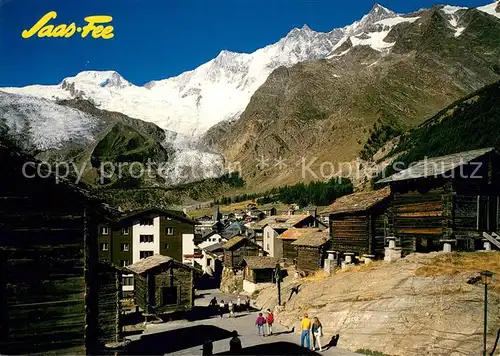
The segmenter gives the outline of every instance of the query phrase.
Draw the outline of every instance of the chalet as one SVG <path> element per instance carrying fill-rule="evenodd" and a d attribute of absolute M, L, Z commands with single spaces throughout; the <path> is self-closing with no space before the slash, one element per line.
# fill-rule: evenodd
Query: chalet
<path fill-rule="evenodd" d="M 275 207 L 271 206 L 272 207 L 265 207 L 260 209 L 264 212 L 264 214 L 267 216 L 273 216 L 277 214 L 277 209 Z"/>
<path fill-rule="evenodd" d="M 312 227 L 305 227 L 301 228 L 293 227 L 283 232 L 278 238 L 282 245 L 283 252 L 281 257 L 285 259 L 286 262 L 291 263 L 295 263 L 298 256 L 298 252 L 297 248 L 293 244 L 294 242 L 303 238 L 307 238 L 315 236 L 320 236 L 324 237 L 328 232 L 326 227 L 322 226 L 322 228 Z"/>
<path fill-rule="evenodd" d="M 314 272 L 323 267 L 323 261 L 326 257 L 326 253 L 330 248 L 330 238 L 328 230 L 306 229 L 296 229 L 303 235 L 290 244 L 297 250 L 296 265 L 298 270 L 308 273 Z"/>
<path fill-rule="evenodd" d="M 283 241 L 280 237 L 282 233 L 291 228 L 318 227 L 326 228 L 326 226 L 324 225 L 311 215 L 279 215 L 265 218 L 256 225 L 255 226 L 260 228 L 261 226 L 263 233 L 263 248 L 273 257 L 280 258 L 284 257 L 287 258 L 285 250 L 290 254 L 295 254 L 295 250 L 288 243 Z"/>
<path fill-rule="evenodd" d="M 0 181 L 0 354 L 98 354 L 103 342 L 114 341 L 119 337 L 117 287 L 115 270 L 108 274 L 105 267 L 98 264 L 97 245 L 97 227 L 99 219 L 114 219 L 115 212 L 96 200 L 80 185 L 73 184 L 70 180 L 56 176 L 50 170 L 50 166 L 38 162 L 9 143 L 0 141 L 0 160 L 3 170 Z M 104 289 L 110 291 L 104 301 L 99 299 Z"/>
<path fill-rule="evenodd" d="M 483 244 L 483 233 L 494 232 L 498 229 L 499 213 L 500 161 L 499 156 L 492 147 L 423 160 L 414 164 L 409 168 L 377 182 L 390 185 L 393 198 L 388 211 L 388 221 L 389 233 L 395 237 L 397 246 L 401 248 L 403 253 L 435 251 L 447 246 L 462 251 L 470 251 L 481 248 Z"/>
<path fill-rule="evenodd" d="M 339 198 L 322 212 L 322 215 L 328 215 L 330 224 L 330 234 L 332 239 L 331 246 L 332 250 L 342 254 L 347 253 L 352 253 L 358 256 L 369 255 L 374 255 L 378 257 L 383 257 L 384 253 L 386 231 L 387 225 L 385 214 L 389 203 L 391 193 L 389 188 L 385 188 L 378 191 L 360 192 L 344 196 Z"/>
<path fill-rule="evenodd" d="M 276 266 L 279 261 L 275 258 L 263 256 L 247 256 L 242 259 L 241 266 L 243 269 L 243 290 L 249 294 L 273 284 L 275 279 L 274 276 Z"/>
<path fill-rule="evenodd" d="M 99 224 L 99 256 L 101 261 L 109 261 L 118 266 L 123 267 L 136 262 L 143 258 L 156 254 L 168 255 L 177 260 L 192 263 L 195 256 L 194 229 L 196 222 L 188 218 L 182 211 L 149 208 L 125 213 L 111 222 L 103 222 Z M 128 293 L 133 291 L 133 284 L 132 275 L 123 275 L 123 291 Z"/>
<path fill-rule="evenodd" d="M 252 242 L 244 236 L 236 236 L 228 241 L 223 245 L 224 255 L 223 261 L 224 267 L 229 268 L 239 268 L 241 262 L 244 257 L 249 256 L 258 256 L 266 254 L 261 247 L 256 244 Z"/>
<path fill-rule="evenodd" d="M 202 252 L 203 256 L 202 260 L 200 264 L 202 268 L 203 273 L 219 276 L 222 271 L 221 267 L 224 256 L 224 251 L 223 247 L 224 243 L 216 243 L 202 248 Z"/>
<path fill-rule="evenodd" d="M 157 315 L 179 311 L 188 311 L 192 309 L 194 305 L 194 282 L 196 270 L 193 268 L 166 256 L 155 254 L 155 255 L 142 259 L 135 263 L 126 267 L 134 276 L 134 297 L 137 304 L 143 311 L 147 315 Z"/>

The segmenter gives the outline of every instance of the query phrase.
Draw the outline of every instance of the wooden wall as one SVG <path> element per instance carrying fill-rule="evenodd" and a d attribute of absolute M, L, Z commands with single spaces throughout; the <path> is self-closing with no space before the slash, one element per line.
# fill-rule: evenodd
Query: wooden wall
<path fill-rule="evenodd" d="M 289 239 L 282 239 L 283 245 L 283 258 L 285 258 L 287 262 L 292 263 L 297 257 L 297 250 L 294 245 L 291 244 L 297 240 Z"/>
<path fill-rule="evenodd" d="M 183 311 L 192 309 L 194 301 L 193 289 L 194 283 L 194 272 L 188 268 L 170 268 L 154 275 L 154 293 L 155 313 L 164 313 L 178 311 Z M 162 291 L 162 287 L 177 287 L 178 299 L 178 303 L 175 305 L 162 305 L 162 297 L 163 299 Z"/>
<path fill-rule="evenodd" d="M 247 266 L 246 265 L 244 272 L 244 278 L 249 281 L 253 283 L 273 283 L 274 281 L 274 269 L 251 269 Z"/>
<path fill-rule="evenodd" d="M 351 215 L 339 216 L 335 215 L 330 217 L 332 244 L 332 250 L 342 252 L 354 253 L 359 255 L 371 253 L 371 243 L 372 236 L 371 217 L 368 215 Z"/>
<path fill-rule="evenodd" d="M 439 240 L 446 237 L 447 233 L 446 229 L 451 228 L 452 219 L 449 198 L 451 198 L 451 192 L 446 190 L 442 186 L 425 191 L 420 191 L 416 190 L 404 192 L 395 192 L 393 195 L 393 201 L 389 213 L 389 217 L 392 227 L 392 232 L 397 239 L 397 244 L 402 248 L 403 253 L 436 251 L 440 249 L 440 244 Z"/>
<path fill-rule="evenodd" d="M 316 271 L 321 268 L 323 255 L 322 248 L 317 247 L 313 247 L 297 246 L 297 268 L 303 271 L 308 272 L 312 272 Z"/>
<path fill-rule="evenodd" d="M 258 256 L 260 251 L 259 247 L 256 245 L 243 245 L 233 250 L 224 249 L 224 266 L 230 268 L 235 268 L 239 267 L 245 256 Z"/>
<path fill-rule="evenodd" d="M 121 289 L 121 272 L 109 264 L 98 263 L 98 273 L 97 281 L 98 287 L 98 315 L 97 319 L 98 325 L 98 335 L 99 343 L 102 345 L 109 342 L 114 342 L 119 340 L 121 336 L 121 323 L 120 319 L 121 311 L 120 301 Z"/>

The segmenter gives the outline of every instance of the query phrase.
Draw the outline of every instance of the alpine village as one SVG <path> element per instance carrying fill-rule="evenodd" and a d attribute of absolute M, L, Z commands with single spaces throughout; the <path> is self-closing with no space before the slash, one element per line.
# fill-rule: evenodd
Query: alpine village
<path fill-rule="evenodd" d="M 241 85 L 252 76 L 249 66 L 266 61 L 265 79 L 251 91 L 237 118 L 213 123 L 181 145 L 170 123 L 152 119 L 161 104 L 141 96 L 126 98 L 133 85 L 114 71 L 86 71 L 55 85 L 0 88 L 0 161 L 4 171 L 0 178 L 0 354 L 191 355 L 228 354 L 228 340 L 240 337 L 243 348 L 232 354 L 401 355 L 500 355 L 500 170 L 500 5 L 498 1 L 474 8 L 440 5 L 402 15 L 377 4 L 356 23 L 324 34 L 306 27 L 293 29 L 281 40 L 249 55 L 223 51 L 212 61 L 192 71 L 204 81 L 229 80 Z M 305 314 L 322 322 L 319 348 L 299 347 Z M 266 338 L 258 337 L 255 319 L 261 314 L 271 319 Z M 70 134 L 56 140 L 44 127 L 57 128 L 61 121 Z M 137 176 L 131 167 L 148 163 L 148 176 Z M 161 81 L 146 88 L 150 91 L 161 90 Z M 109 168 L 125 164 L 124 175 Z M 61 162 L 73 162 L 61 171 Z"/>

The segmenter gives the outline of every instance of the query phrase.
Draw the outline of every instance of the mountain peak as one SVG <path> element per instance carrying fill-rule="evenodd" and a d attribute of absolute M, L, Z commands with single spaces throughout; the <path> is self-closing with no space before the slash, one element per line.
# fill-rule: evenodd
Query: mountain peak
<path fill-rule="evenodd" d="M 379 3 L 375 3 L 370 12 L 371 13 L 379 14 L 380 12 L 384 13 L 391 14 L 395 13 L 391 10 L 386 8 L 380 4 Z"/>
<path fill-rule="evenodd" d="M 304 24 L 301 29 L 302 31 L 311 32 L 312 32 L 312 29 L 306 24 Z"/>
<path fill-rule="evenodd" d="M 91 70 L 89 71 L 83 71 L 72 77 L 65 78 L 62 83 L 74 82 L 78 84 L 95 85 L 102 87 L 109 87 L 120 88 L 132 85 L 117 72 L 112 70 L 105 71 Z"/>

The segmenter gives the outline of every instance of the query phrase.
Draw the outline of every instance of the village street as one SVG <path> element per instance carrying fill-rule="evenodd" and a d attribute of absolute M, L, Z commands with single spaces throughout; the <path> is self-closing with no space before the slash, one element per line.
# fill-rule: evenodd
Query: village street
<path fill-rule="evenodd" d="M 314 352 L 306 350 L 300 347 L 300 336 L 298 331 L 291 332 L 277 324 L 273 325 L 273 331 L 274 335 L 267 337 L 258 336 L 254 324 L 259 311 L 254 311 L 237 313 L 235 318 L 229 318 L 227 313 L 222 318 L 215 316 L 193 321 L 180 320 L 157 324 L 150 324 L 142 335 L 143 351 L 147 351 L 151 354 L 155 354 L 154 350 L 159 350 L 159 344 L 161 345 L 160 349 L 171 355 L 202 355 L 201 346 L 204 341 L 209 339 L 213 341 L 213 354 L 226 354 L 229 350 L 229 341 L 233 330 L 238 331 L 244 354 L 264 354 L 268 355 L 299 354 L 343 356 L 358 355 L 352 352 L 333 347 L 327 350 Z M 196 299 L 196 307 L 206 307 L 214 296 L 220 301 L 236 300 L 236 295 L 225 295 L 216 290 L 198 291 L 199 298 Z M 329 339 L 325 335 L 323 343 L 328 343 Z M 131 340 L 137 340 L 140 336 L 132 336 Z"/>

